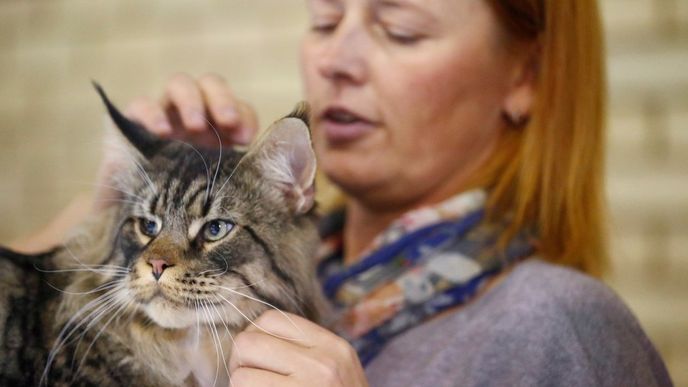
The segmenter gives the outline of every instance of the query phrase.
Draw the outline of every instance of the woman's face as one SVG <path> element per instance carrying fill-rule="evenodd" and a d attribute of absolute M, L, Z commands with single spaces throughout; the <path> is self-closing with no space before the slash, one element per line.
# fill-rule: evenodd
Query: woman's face
<path fill-rule="evenodd" d="M 491 154 L 504 127 L 501 115 L 514 83 L 514 61 L 508 54 L 500 26 L 485 0 L 308 0 L 311 28 L 302 44 L 302 67 L 306 96 L 311 105 L 314 142 L 320 167 L 330 179 L 356 200 L 373 207 L 384 208 L 426 203 L 444 199 L 462 188 L 471 172 Z"/>

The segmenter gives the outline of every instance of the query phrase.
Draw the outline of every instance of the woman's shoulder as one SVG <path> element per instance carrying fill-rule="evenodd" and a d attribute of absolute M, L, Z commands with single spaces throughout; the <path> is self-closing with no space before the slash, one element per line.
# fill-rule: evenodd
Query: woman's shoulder
<path fill-rule="evenodd" d="M 570 268 L 549 263 L 539 259 L 529 259 L 518 265 L 494 291 L 488 294 L 484 301 L 476 303 L 477 307 L 484 305 L 500 304 L 498 309 L 506 313 L 550 314 L 569 318 L 592 313 L 598 316 L 607 316 L 635 322 L 635 318 L 615 292 L 602 282 L 590 276 Z"/>
<path fill-rule="evenodd" d="M 424 324 L 392 341 L 371 366 L 369 371 L 375 374 L 378 367 L 386 367 L 395 364 L 407 364 L 417 358 L 425 359 L 421 366 L 413 371 L 418 382 L 450 386 L 455 384 L 442 382 L 446 376 L 462 381 L 461 385 L 670 385 L 669 376 L 661 359 L 633 315 L 615 293 L 600 281 L 571 269 L 532 259 L 519 264 L 497 285 L 463 309 Z"/>

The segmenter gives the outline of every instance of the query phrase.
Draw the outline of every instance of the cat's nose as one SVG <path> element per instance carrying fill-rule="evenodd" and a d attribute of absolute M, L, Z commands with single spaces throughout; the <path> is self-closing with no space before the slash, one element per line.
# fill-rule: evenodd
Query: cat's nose
<path fill-rule="evenodd" d="M 173 266 L 174 265 L 169 264 L 167 260 L 161 259 L 151 259 L 147 261 L 150 266 L 152 266 L 152 273 L 156 281 L 158 281 L 166 268 Z"/>

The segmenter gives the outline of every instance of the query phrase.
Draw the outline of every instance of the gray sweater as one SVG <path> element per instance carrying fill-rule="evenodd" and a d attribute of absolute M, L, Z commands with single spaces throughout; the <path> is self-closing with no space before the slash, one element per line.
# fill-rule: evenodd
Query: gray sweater
<path fill-rule="evenodd" d="M 520 264 L 500 283 L 476 300 L 459 311 L 437 318 L 404 333 L 391 341 L 366 369 L 371 387 L 435 386 L 671 386 L 672 382 L 662 360 L 633 315 L 616 295 L 602 283 L 575 271 L 536 260 L 530 260 Z"/>

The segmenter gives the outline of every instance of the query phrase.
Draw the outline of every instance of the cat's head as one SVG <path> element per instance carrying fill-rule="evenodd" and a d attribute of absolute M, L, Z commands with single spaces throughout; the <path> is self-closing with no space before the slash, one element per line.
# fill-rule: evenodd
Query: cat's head
<path fill-rule="evenodd" d="M 232 149 L 204 149 L 179 141 L 160 138 L 123 116 L 108 99 L 100 87 L 96 86 L 120 134 L 120 164 L 110 182 L 121 194 L 117 201 L 119 220 L 112 253 L 105 263 L 127 269 L 107 280 L 116 282 L 116 298 L 122 303 L 129 302 L 156 324 L 169 328 L 185 328 L 203 322 L 242 326 L 266 309 L 272 307 L 316 318 L 314 296 L 317 292 L 312 261 L 317 238 L 313 220 L 315 161 L 304 109 L 300 109 L 275 123 L 245 152 Z"/>

